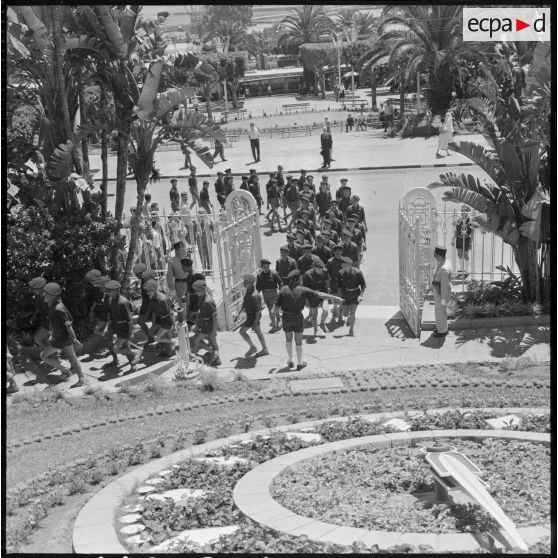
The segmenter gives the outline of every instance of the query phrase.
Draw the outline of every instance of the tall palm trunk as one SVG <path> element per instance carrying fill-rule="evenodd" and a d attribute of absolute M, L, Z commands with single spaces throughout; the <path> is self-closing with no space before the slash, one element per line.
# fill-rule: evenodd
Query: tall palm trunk
<path fill-rule="evenodd" d="M 538 253 L 534 242 L 528 238 L 522 235 L 519 240 L 519 244 L 514 249 L 514 255 L 520 271 L 523 285 L 523 299 L 527 302 L 540 302 L 540 281 L 538 269 Z"/>
<path fill-rule="evenodd" d="M 105 221 L 107 213 L 108 185 L 108 140 L 107 133 L 103 128 L 101 131 L 101 151 L 102 171 L 101 194 L 101 217 L 102 221 Z M 107 104 L 106 86 L 104 82 L 101 82 L 100 87 L 100 100 L 103 113 L 108 105 Z M 102 120 L 106 121 L 105 115 Z"/>
<path fill-rule="evenodd" d="M 320 71 L 320 82 L 322 91 L 322 95 L 321 98 L 324 99 L 325 99 L 325 92 L 326 88 L 325 83 L 325 74 L 322 69 L 322 71 Z"/>
<path fill-rule="evenodd" d="M 121 223 L 124 211 L 124 201 L 126 186 L 128 159 L 128 135 L 130 131 L 131 120 L 128 114 L 125 113 L 125 109 L 116 107 L 116 120 L 118 132 L 117 155 L 116 188 L 115 213 L 115 219 Z"/>
<path fill-rule="evenodd" d="M 63 7 L 57 6 L 48 6 L 49 14 L 52 21 L 52 39 L 54 55 L 54 67 L 56 83 L 56 92 L 60 113 L 62 117 L 66 141 L 72 138 L 72 129 L 68 105 L 68 101 L 66 91 L 66 85 L 63 70 L 63 54 L 61 46 L 62 13 Z M 77 174 L 81 174 L 82 170 L 76 147 L 75 145 L 72 150 L 72 157 Z"/>
<path fill-rule="evenodd" d="M 400 75 L 399 81 L 400 91 L 400 118 L 402 118 L 404 114 L 405 110 L 405 89 L 406 83 L 404 78 L 404 74 L 403 71 Z"/>
<path fill-rule="evenodd" d="M 129 285 L 129 281 L 131 274 L 133 265 L 136 258 L 136 248 L 140 233 L 140 225 L 143 206 L 144 196 L 148 181 L 146 177 L 142 181 L 137 183 L 137 187 L 138 193 L 135 213 L 131 220 L 131 228 L 130 241 L 124 273 L 121 283 L 124 294 L 127 292 Z"/>
<path fill-rule="evenodd" d="M 77 74 L 78 78 L 78 93 L 79 99 L 80 121 L 81 125 L 85 125 L 87 117 L 86 112 L 86 106 L 84 90 L 83 76 L 81 67 L 78 66 Z M 88 139 L 84 136 L 81 141 L 82 156 L 82 160 L 85 165 L 89 166 L 88 149 Z"/>
<path fill-rule="evenodd" d="M 372 107 L 373 109 L 377 109 L 376 80 L 376 74 L 375 69 L 371 68 L 371 101 Z"/>
<path fill-rule="evenodd" d="M 234 80 L 231 84 L 231 96 L 232 104 L 234 109 L 238 109 L 238 104 L 237 93 L 236 88 L 237 90 L 237 85 Z"/>

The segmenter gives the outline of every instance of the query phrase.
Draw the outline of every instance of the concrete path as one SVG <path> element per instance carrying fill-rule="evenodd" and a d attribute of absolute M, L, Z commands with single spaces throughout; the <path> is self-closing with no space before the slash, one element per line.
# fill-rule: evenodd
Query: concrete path
<path fill-rule="evenodd" d="M 423 332 L 420 339 L 414 338 L 397 307 L 387 307 L 362 305 L 357 312 L 356 337 L 347 337 L 348 327 L 340 326 L 327 333 L 320 332 L 314 337 L 312 328 L 306 328 L 303 340 L 304 359 L 308 364 L 302 373 L 310 375 L 320 372 L 369 369 L 375 367 L 434 363 L 495 360 L 512 357 L 525 356 L 542 361 L 550 361 L 550 327 L 514 327 L 498 329 L 451 331 L 445 339 L 433 338 L 430 332 Z M 294 369 L 288 369 L 284 335 L 282 331 L 269 335 L 270 324 L 268 316 L 263 315 L 262 325 L 270 355 L 262 358 L 244 357 L 248 347 L 237 332 L 219 332 L 218 339 L 222 364 L 217 370 L 225 380 L 233 369 L 240 371 L 250 380 L 269 379 L 275 376 L 286 379 Z M 171 362 L 155 359 L 153 350 L 146 350 L 144 359 L 135 374 L 126 374 L 130 367 L 127 363 L 116 369 L 106 367 L 111 358 L 97 355 L 93 361 L 86 354 L 80 358 L 84 372 L 90 384 L 101 386 L 108 391 L 116 391 L 123 382 L 132 383 L 156 377 L 172 380 L 174 373 Z M 71 388 L 76 376 L 69 381 L 58 383 L 58 372 L 48 373 L 48 367 L 40 365 L 26 352 L 15 378 L 22 394 L 40 391 L 55 385 L 69 396 L 82 395 L 84 388 Z M 136 332 L 136 341 L 143 343 L 142 333 Z M 33 385 L 30 380 L 36 377 L 39 382 Z M 251 332 L 252 339 L 257 344 L 256 336 Z M 39 357 L 36 350 L 32 356 Z"/>

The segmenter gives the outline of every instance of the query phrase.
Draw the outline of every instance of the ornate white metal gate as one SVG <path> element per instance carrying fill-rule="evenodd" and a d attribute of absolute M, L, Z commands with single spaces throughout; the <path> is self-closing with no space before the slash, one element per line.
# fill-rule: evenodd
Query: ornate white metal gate
<path fill-rule="evenodd" d="M 399 206 L 399 282 L 400 308 L 413 333 L 418 337 L 420 333 L 421 315 L 421 307 L 430 281 L 431 253 L 437 241 L 436 222 L 436 203 L 433 195 L 427 188 L 414 188 L 406 194 Z"/>

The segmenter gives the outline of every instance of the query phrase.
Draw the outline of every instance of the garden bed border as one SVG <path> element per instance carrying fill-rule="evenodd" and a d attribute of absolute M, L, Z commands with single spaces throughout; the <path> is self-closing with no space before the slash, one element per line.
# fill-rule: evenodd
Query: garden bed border
<path fill-rule="evenodd" d="M 123 499 L 145 480 L 157 473 L 196 455 L 205 454 L 222 446 L 268 434 L 271 429 L 263 429 L 217 439 L 201 445 L 192 446 L 138 467 L 115 480 L 94 495 L 80 511 L 74 524 L 72 538 L 73 552 L 80 554 L 103 553 L 126 554 L 130 552 L 120 543 L 115 527 L 114 519 Z M 475 433 L 484 433 L 483 437 L 494 437 L 498 436 L 509 439 L 535 441 L 550 444 L 550 435 L 530 432 L 498 430 L 436 430 L 380 435 L 379 438 L 386 439 L 389 446 L 394 445 L 407 444 L 411 438 L 430 440 L 440 437 L 475 437 Z M 285 432 L 314 427 L 319 424 L 333 420 L 342 421 L 349 417 L 330 417 L 322 419 L 275 427 L 274 431 Z M 405 411 L 395 411 L 361 415 L 350 415 L 373 421 L 405 416 Z M 499 413 L 506 410 L 499 408 L 484 408 L 475 410 L 493 411 Z M 428 413 L 443 413 L 450 409 L 430 409 Z M 328 444 L 307 448 L 310 450 L 323 447 Z M 534 409 L 512 409 L 527 412 Z M 347 440 L 336 443 L 346 445 Z M 237 506 L 248 516 L 242 506 Z M 284 455 L 275 459 L 283 459 L 288 456 Z M 356 445 L 366 438 L 360 438 Z M 306 522 L 314 521 L 305 517 Z M 464 412 L 472 409 L 459 409 Z M 414 414 L 423 412 L 413 410 Z M 247 474 L 237 485 L 245 479 Z M 333 528 L 340 528 L 334 524 Z M 253 485 L 250 490 L 254 491 Z"/>

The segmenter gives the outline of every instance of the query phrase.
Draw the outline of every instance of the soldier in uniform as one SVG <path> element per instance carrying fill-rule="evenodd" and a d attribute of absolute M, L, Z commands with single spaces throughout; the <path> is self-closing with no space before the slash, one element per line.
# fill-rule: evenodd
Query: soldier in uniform
<path fill-rule="evenodd" d="M 263 202 L 261 195 L 259 182 L 259 178 L 254 169 L 251 169 L 251 173 L 248 182 L 248 190 L 252 195 L 256 201 L 258 206 L 259 215 L 263 215 L 261 209 Z"/>
<path fill-rule="evenodd" d="M 300 193 L 301 197 L 301 199 L 306 198 L 310 207 L 314 208 L 315 204 L 315 194 L 310 188 L 310 184 L 306 181 L 302 188 Z M 308 206 L 305 207 L 308 208 Z"/>
<path fill-rule="evenodd" d="M 313 262 L 313 267 L 304 274 L 303 279 L 303 286 L 315 291 L 328 292 L 329 282 L 329 278 L 322 260 L 318 257 L 314 257 Z M 310 318 L 314 331 L 314 337 L 317 333 L 317 320 L 318 308 L 321 307 L 322 311 L 320 321 L 320 327 L 323 332 L 327 333 L 327 329 L 325 324 L 328 314 L 328 301 L 322 298 L 309 299 Z"/>
<path fill-rule="evenodd" d="M 343 244 L 342 257 L 350 257 L 357 267 L 359 266 L 359 259 L 358 248 L 356 244 L 352 242 L 353 234 L 350 230 L 346 229 L 343 232 Z"/>
<path fill-rule="evenodd" d="M 246 320 L 240 328 L 240 334 L 244 340 L 248 343 L 249 349 L 244 357 L 252 356 L 255 352 L 257 357 L 269 355 L 264 336 L 262 332 L 260 323 L 262 310 L 262 303 L 261 298 L 255 287 L 256 278 L 252 275 L 248 274 L 243 277 L 244 286 L 246 290 L 243 300 L 243 309 L 246 315 Z M 262 346 L 261 352 L 257 352 L 257 349 L 248 333 L 248 329 L 252 329 L 256 334 Z"/>
<path fill-rule="evenodd" d="M 298 260 L 302 255 L 302 246 L 307 243 L 312 241 L 311 240 L 310 234 L 308 230 L 303 228 L 304 227 L 304 223 L 302 220 L 301 223 L 297 225 L 300 227 L 296 229 L 296 242 L 300 248 L 298 252 L 296 260 L 298 265 Z"/>
<path fill-rule="evenodd" d="M 267 201 L 268 205 L 271 209 L 270 210 L 266 217 L 269 221 L 269 216 L 271 213 L 270 229 L 274 232 L 274 223 L 277 219 L 277 225 L 279 232 L 283 232 L 281 225 L 280 217 L 278 211 L 280 204 L 280 192 L 278 186 L 278 180 L 272 177 L 268 184 L 267 193 Z"/>
<path fill-rule="evenodd" d="M 249 191 L 248 180 L 248 176 L 244 175 L 241 178 L 242 181 L 240 187 L 238 188 L 246 191 Z"/>
<path fill-rule="evenodd" d="M 313 243 L 316 235 L 315 228 L 315 223 L 312 219 L 312 215 L 313 215 L 310 211 L 306 209 L 302 209 L 300 213 L 302 222 L 302 228 L 297 221 L 297 226 L 304 229 L 308 230 L 310 237 L 312 243 Z"/>
<path fill-rule="evenodd" d="M 112 357 L 112 365 L 118 365 L 118 359 L 113 347 L 111 338 L 107 333 L 107 326 L 110 319 L 110 298 L 106 286 L 110 281 L 109 276 L 102 276 L 95 279 L 93 283 L 97 293 L 91 312 L 96 324 L 94 330 L 94 334 L 102 336 L 109 349 L 109 353 Z"/>
<path fill-rule="evenodd" d="M 186 257 L 181 260 L 182 269 L 187 275 L 186 306 L 185 304 L 186 312 L 186 318 L 189 325 L 193 325 L 193 321 L 192 316 L 199 310 L 199 300 L 196 295 L 193 286 L 194 283 L 199 280 L 205 280 L 205 276 L 199 272 L 194 272 L 193 267 L 193 259 Z"/>
<path fill-rule="evenodd" d="M 296 236 L 290 232 L 286 234 L 287 244 L 289 251 L 289 256 L 293 258 L 296 262 L 302 254 L 301 244 L 295 242 Z"/>
<path fill-rule="evenodd" d="M 327 188 L 327 182 L 321 181 L 319 191 L 316 195 L 316 203 L 318 211 L 319 221 L 320 226 L 321 226 L 329 210 L 332 199 L 331 198 L 331 194 Z"/>
<path fill-rule="evenodd" d="M 192 202 L 190 206 L 191 210 L 196 204 L 200 204 L 199 194 L 198 190 L 196 174 L 196 167 L 192 165 L 190 168 L 191 169 L 191 173 L 188 179 L 188 183 L 191 197 L 192 198 Z"/>
<path fill-rule="evenodd" d="M 145 283 L 144 288 L 150 300 L 149 312 L 152 317 L 151 335 L 154 337 L 154 342 L 157 343 L 160 349 L 156 356 L 159 357 L 171 357 L 174 353 L 174 345 L 172 333 L 174 325 L 173 303 L 171 299 L 158 289 L 158 283 L 154 278 Z"/>
<path fill-rule="evenodd" d="M 345 224 L 346 222 L 348 210 L 351 204 L 351 189 L 348 185 L 343 188 L 343 194 L 338 203 L 338 208 L 341 212 L 343 217 L 343 223 Z"/>
<path fill-rule="evenodd" d="M 447 311 L 447 304 L 451 297 L 451 282 L 452 268 L 450 262 L 446 260 L 446 255 L 447 249 L 442 247 L 436 246 L 434 253 L 434 258 L 436 263 L 436 267 L 432 282 L 434 296 L 436 329 L 433 334 L 436 337 L 444 337 L 448 334 Z"/>
<path fill-rule="evenodd" d="M 280 249 L 280 258 L 276 260 L 275 270 L 280 277 L 283 285 L 286 285 L 288 282 L 288 277 L 289 273 L 297 268 L 296 260 L 290 256 L 290 249 L 288 245 L 283 245 Z"/>
<path fill-rule="evenodd" d="M 290 211 L 290 216 L 291 218 L 287 228 L 291 231 L 293 226 L 296 221 L 296 216 L 300 203 L 300 195 L 297 188 L 296 184 L 293 180 L 292 175 L 287 175 L 287 183 L 284 190 L 284 198 Z"/>
<path fill-rule="evenodd" d="M 215 302 L 207 289 L 206 282 L 202 279 L 198 279 L 193 283 L 193 287 L 198 303 L 198 308 L 194 318 L 195 322 L 194 330 L 195 334 L 191 342 L 191 349 L 194 354 L 203 347 L 208 349 L 209 354 L 209 360 L 207 364 L 214 366 L 218 366 L 222 364 L 219 356 L 219 348 L 217 342 L 217 310 Z"/>
<path fill-rule="evenodd" d="M 333 247 L 333 255 L 326 264 L 326 268 L 330 279 L 329 288 L 329 292 L 333 294 L 338 294 L 339 291 L 337 282 L 339 273 L 343 266 L 342 252 L 343 248 L 343 244 L 338 244 Z M 332 318 L 334 321 L 337 317 L 338 324 L 343 325 L 343 320 L 341 310 L 339 304 L 334 304 L 332 314 Z"/>
<path fill-rule="evenodd" d="M 359 224 L 363 224 L 366 233 L 368 230 L 364 209 L 360 204 L 360 197 L 356 194 L 351 196 L 351 204 L 347 210 L 347 214 L 349 217 L 354 216 L 356 217 Z"/>
<path fill-rule="evenodd" d="M 340 186 L 336 191 L 335 197 L 338 202 L 343 196 L 344 190 L 347 185 L 349 179 L 343 178 L 340 181 Z"/>
<path fill-rule="evenodd" d="M 333 249 L 336 244 L 331 239 L 331 235 L 332 233 L 328 231 L 322 230 L 322 232 L 320 233 L 323 240 L 323 246 L 327 248 L 332 252 L 331 255 L 333 255 Z"/>
<path fill-rule="evenodd" d="M 48 305 L 44 298 L 44 287 L 47 281 L 42 277 L 36 277 L 29 281 L 29 286 L 33 296 L 33 300 L 35 308 L 34 312 L 30 319 L 30 322 L 33 328 L 36 328 L 33 337 L 33 341 L 39 348 L 44 349 L 48 346 L 49 332 L 49 321 L 48 317 L 49 311 Z"/>
<path fill-rule="evenodd" d="M 130 364 L 130 372 L 136 372 L 135 366 L 139 361 L 144 350 L 139 347 L 137 351 L 133 351 L 131 347 L 131 341 L 133 330 L 133 311 L 131 302 L 126 298 L 120 294 L 121 285 L 118 281 L 112 280 L 107 282 L 105 286 L 110 298 L 109 304 L 110 318 L 107 328 L 117 337 L 113 347 L 114 355 L 114 364 L 118 365 L 118 361 L 117 354 L 122 354 L 126 356 Z"/>
<path fill-rule="evenodd" d="M 266 258 L 261 258 L 261 270 L 256 274 L 255 286 L 256 290 L 262 294 L 264 302 L 268 309 L 271 323 L 271 328 L 270 333 L 273 333 L 279 329 L 280 317 L 276 305 L 279 290 L 282 286 L 283 282 L 278 272 L 270 269 L 270 260 Z M 287 276 L 290 269 L 285 270 Z"/>
<path fill-rule="evenodd" d="M 337 281 L 343 298 L 343 313 L 347 320 L 349 327 L 349 336 L 354 336 L 354 327 L 356 319 L 355 315 L 357 306 L 362 300 L 366 285 L 363 274 L 360 270 L 353 267 L 353 260 L 349 257 L 343 257 L 343 268 L 339 273 Z"/>
<path fill-rule="evenodd" d="M 184 297 L 185 297 L 187 285 L 186 284 L 188 274 L 183 270 L 181 262 L 186 256 L 186 252 L 184 242 L 180 241 L 173 245 L 175 254 L 168 264 L 167 271 L 167 284 L 171 293 L 171 296 L 181 305 Z"/>
<path fill-rule="evenodd" d="M 44 287 L 44 299 L 48 305 L 49 313 L 49 322 L 51 334 L 48 344 L 41 353 L 41 359 L 49 365 L 61 371 L 63 380 L 67 380 L 73 370 L 78 376 L 78 382 L 71 387 L 81 387 L 85 382 L 80 362 L 77 357 L 75 351 L 81 349 L 82 345 L 76 336 L 72 326 L 73 318 L 60 298 L 62 290 L 58 284 L 54 283 L 47 283 Z M 66 369 L 60 362 L 57 356 L 57 352 L 61 352 L 69 361 L 71 366 L 70 370 Z"/>
<path fill-rule="evenodd" d="M 301 191 L 306 181 L 307 175 L 307 171 L 303 169 L 300 172 L 300 176 L 298 180 L 298 187 L 299 191 Z"/>
<path fill-rule="evenodd" d="M 226 209 L 225 208 L 225 197 L 226 199 L 225 191 L 225 187 L 223 177 L 224 173 L 221 171 L 217 171 L 217 179 L 214 185 L 217 198 L 219 204 L 222 210 Z"/>
<path fill-rule="evenodd" d="M 225 190 L 225 199 L 235 190 L 233 182 L 234 178 L 232 174 L 226 174 L 224 178 Z M 227 170 L 230 173 L 230 169 L 227 169 Z"/>
<path fill-rule="evenodd" d="M 332 220 L 329 218 L 327 218 L 323 221 L 321 233 L 322 235 L 327 234 L 329 235 L 331 242 L 335 245 L 339 243 L 339 236 L 336 230 L 332 229 Z"/>
<path fill-rule="evenodd" d="M 306 184 L 308 184 L 310 192 L 311 192 L 312 196 L 315 196 L 316 192 L 315 189 L 316 191 L 315 185 L 313 181 L 314 178 L 313 175 L 308 175 L 306 178 Z"/>
<path fill-rule="evenodd" d="M 325 266 L 330 258 L 332 257 L 332 253 L 330 248 L 324 244 L 324 238 L 321 233 L 316 236 L 316 247 L 312 250 L 312 254 L 319 258 Z"/>
<path fill-rule="evenodd" d="M 276 176 L 278 182 L 278 186 L 280 193 L 281 204 L 283 209 L 283 218 L 286 224 L 286 212 L 287 204 L 284 196 L 285 182 L 285 177 L 283 174 L 283 166 L 278 164 L 278 168 Z"/>
<path fill-rule="evenodd" d="M 291 369 L 294 365 L 293 360 L 292 342 L 294 333 L 295 344 L 297 359 L 297 371 L 301 370 L 308 364 L 302 360 L 303 354 L 302 341 L 304 322 L 302 313 L 307 299 L 316 299 L 320 297 L 341 301 L 339 297 L 332 296 L 327 293 L 316 291 L 300 286 L 300 273 L 297 269 L 289 273 L 287 285 L 283 286 L 279 294 L 277 304 L 282 310 L 283 329 L 286 337 L 286 346 L 288 357 L 288 365 Z"/>

